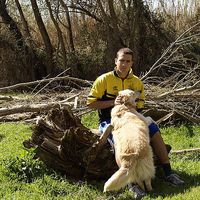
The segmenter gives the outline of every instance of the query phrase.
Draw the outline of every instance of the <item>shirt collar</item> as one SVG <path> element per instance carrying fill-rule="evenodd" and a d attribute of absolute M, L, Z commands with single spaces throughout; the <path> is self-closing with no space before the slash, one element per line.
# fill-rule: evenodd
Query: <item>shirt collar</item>
<path fill-rule="evenodd" d="M 127 75 L 124 79 L 128 79 L 132 77 L 133 76 L 133 72 L 131 68 Z M 116 66 L 113 71 L 114 75 L 119 78 L 121 78 L 118 74 L 116 68 Z"/>

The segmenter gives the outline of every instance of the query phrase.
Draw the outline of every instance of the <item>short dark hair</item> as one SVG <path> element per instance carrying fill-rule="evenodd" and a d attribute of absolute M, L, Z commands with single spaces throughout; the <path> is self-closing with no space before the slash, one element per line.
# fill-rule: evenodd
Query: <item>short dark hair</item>
<path fill-rule="evenodd" d="M 132 59 L 133 57 L 133 51 L 129 48 L 122 48 L 118 50 L 116 57 L 118 58 L 118 57 L 120 53 L 132 55 Z"/>

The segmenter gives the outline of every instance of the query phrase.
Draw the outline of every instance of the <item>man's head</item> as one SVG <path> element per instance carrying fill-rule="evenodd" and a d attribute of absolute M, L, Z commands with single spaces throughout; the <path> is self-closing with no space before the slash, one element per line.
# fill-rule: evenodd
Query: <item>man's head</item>
<path fill-rule="evenodd" d="M 128 74 L 128 73 L 130 70 L 133 64 L 133 51 L 131 49 L 127 48 L 124 48 L 120 49 L 117 53 L 117 55 L 115 59 L 116 68 L 117 72 L 121 78 L 125 78 Z"/>

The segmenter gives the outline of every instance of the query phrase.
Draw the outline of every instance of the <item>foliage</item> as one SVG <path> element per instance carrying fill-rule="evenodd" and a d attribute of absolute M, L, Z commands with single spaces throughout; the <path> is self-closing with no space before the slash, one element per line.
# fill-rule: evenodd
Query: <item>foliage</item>
<path fill-rule="evenodd" d="M 4 1 L 1 1 L 2 8 L 6 8 L 6 11 L 2 9 L 1 17 L 6 12 L 13 20 L 11 24 L 2 17 L 3 22 L 0 28 L 1 32 L 0 37 L 0 52 L 6 50 L 2 55 L 1 69 L 0 74 L 6 79 L 1 83 L 4 85 L 45 77 L 53 64 L 52 73 L 57 74 L 59 70 L 71 68 L 73 76 L 93 80 L 96 76 L 106 71 L 113 69 L 115 53 L 119 47 L 128 46 L 135 51 L 135 73 L 138 75 L 147 71 L 161 54 L 168 44 L 172 42 L 181 33 L 199 20 L 199 8 L 200 4 L 197 0 L 179 1 L 145 1 L 140 0 L 134 1 L 109 1 L 65 1 L 61 0 L 55 1 L 34 1 L 38 4 L 39 12 L 45 26 L 46 31 L 38 28 L 38 19 L 33 14 L 35 10 L 29 1 L 7 1 L 6 7 Z M 53 13 L 53 19 L 46 3 L 49 2 Z M 15 29 L 9 28 L 15 23 Z M 46 46 L 52 47 L 52 53 Z M 191 54 L 199 55 L 191 50 Z M 62 34 L 58 33 L 59 28 Z M 62 40 L 65 46 L 62 46 Z M 21 13 L 19 7 L 21 5 Z M 47 36 L 45 39 L 44 34 Z M 60 2 L 64 2 L 64 5 Z"/>

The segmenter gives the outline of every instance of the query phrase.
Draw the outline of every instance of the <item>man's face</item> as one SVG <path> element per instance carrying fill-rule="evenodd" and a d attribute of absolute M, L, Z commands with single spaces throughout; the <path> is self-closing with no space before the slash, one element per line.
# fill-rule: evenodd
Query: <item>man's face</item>
<path fill-rule="evenodd" d="M 118 56 L 118 58 L 115 58 L 116 69 L 118 73 L 121 78 L 125 78 L 127 75 L 129 71 L 133 64 L 133 60 L 132 55 L 120 53 Z"/>

